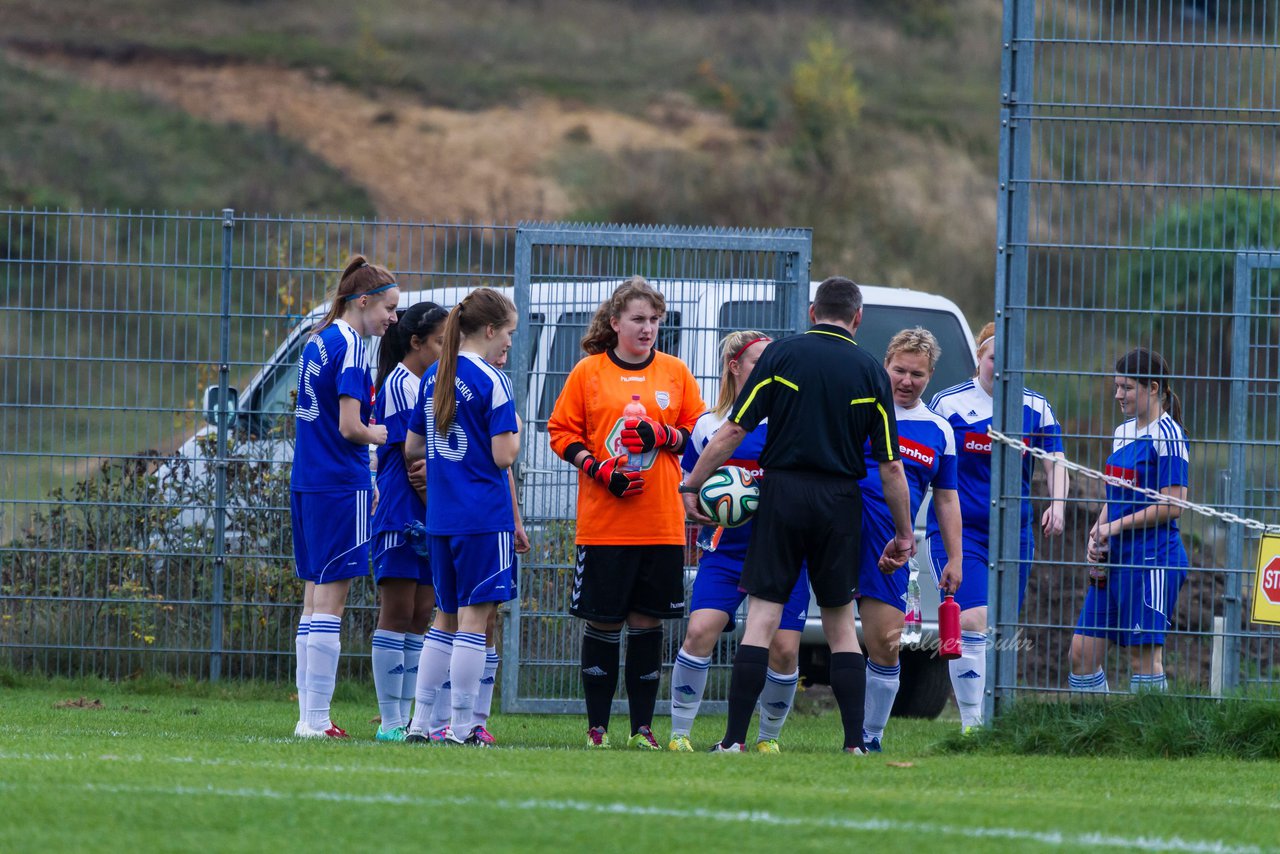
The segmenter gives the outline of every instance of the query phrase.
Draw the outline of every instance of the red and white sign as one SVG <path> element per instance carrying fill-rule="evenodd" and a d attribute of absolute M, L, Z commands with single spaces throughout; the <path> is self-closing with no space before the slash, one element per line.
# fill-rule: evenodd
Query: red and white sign
<path fill-rule="evenodd" d="M 740 460 L 731 458 L 723 465 L 741 467 L 750 473 L 752 477 L 758 480 L 762 478 L 764 474 L 764 470 L 760 465 L 758 460 Z"/>
<path fill-rule="evenodd" d="M 992 451 L 992 438 L 985 433 L 967 432 L 964 435 L 963 450 L 970 453 L 974 453 L 990 455 Z"/>
<path fill-rule="evenodd" d="M 1273 605 L 1280 606 L 1280 555 L 1274 558 L 1261 570 L 1260 589 L 1265 598 Z"/>
<path fill-rule="evenodd" d="M 901 458 L 913 460 L 932 470 L 936 459 L 936 450 L 930 447 L 903 437 L 899 437 L 899 450 Z M 988 439 L 988 453 L 990 447 Z"/>

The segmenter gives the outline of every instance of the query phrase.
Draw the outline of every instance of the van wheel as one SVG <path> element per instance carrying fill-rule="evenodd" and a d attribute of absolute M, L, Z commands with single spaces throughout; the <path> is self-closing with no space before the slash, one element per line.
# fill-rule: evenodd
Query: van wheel
<path fill-rule="evenodd" d="M 801 645 L 799 659 L 799 670 L 801 679 L 807 684 L 816 684 L 825 685 L 830 683 L 830 655 L 828 647 L 824 645 Z"/>
<path fill-rule="evenodd" d="M 922 718 L 934 719 L 942 712 L 950 696 L 951 688 L 948 662 L 923 650 L 905 649 L 900 652 L 900 686 L 891 714 L 895 717 Z"/>

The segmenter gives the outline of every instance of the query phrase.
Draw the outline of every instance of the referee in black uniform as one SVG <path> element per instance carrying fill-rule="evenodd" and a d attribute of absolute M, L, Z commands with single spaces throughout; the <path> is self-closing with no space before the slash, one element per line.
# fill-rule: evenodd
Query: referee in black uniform
<path fill-rule="evenodd" d="M 820 284 L 809 312 L 814 324 L 806 333 L 777 340 L 764 351 L 726 422 L 708 443 L 695 467 L 680 486 L 688 516 L 709 523 L 698 508 L 696 493 L 708 476 L 725 462 L 744 436 L 767 417 L 769 427 L 760 462 L 765 471 L 758 510 L 741 577 L 741 587 L 751 596 L 744 634 L 733 665 L 726 736 L 712 751 L 740 752 L 767 672 L 768 650 L 804 560 L 831 651 L 830 683 L 840 709 L 847 752 L 864 753 L 862 738 L 865 692 L 865 663 L 857 639 L 852 602 L 857 592 L 860 557 L 861 497 L 858 481 L 865 475 L 864 448 L 869 440 L 883 480 L 885 495 L 895 523 L 895 538 L 885 546 L 879 568 L 889 572 L 902 566 L 914 552 L 915 543 L 908 501 L 908 488 L 899 455 L 894 405 L 889 379 L 881 363 L 854 343 L 853 336 L 861 322 L 862 297 L 858 286 L 848 278 L 831 277 Z"/>

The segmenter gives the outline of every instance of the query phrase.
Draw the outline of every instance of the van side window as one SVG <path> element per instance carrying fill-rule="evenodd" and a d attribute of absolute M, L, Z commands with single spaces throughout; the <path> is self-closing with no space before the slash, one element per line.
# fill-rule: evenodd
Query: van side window
<path fill-rule="evenodd" d="M 269 374 L 256 391 L 250 404 L 251 409 L 241 415 L 248 418 L 248 426 L 251 432 L 261 435 L 272 430 L 282 416 L 292 416 L 295 408 L 294 394 L 297 388 L 299 360 L 309 336 L 309 330 L 304 330 L 274 364 Z"/>
<path fill-rule="evenodd" d="M 778 319 L 782 316 L 777 302 L 772 300 L 739 300 L 724 302 L 719 309 L 717 342 L 730 333 L 742 330 L 755 330 L 763 332 L 771 337 L 776 338 L 791 334 L 791 330 L 783 329 L 777 326 Z"/>
<path fill-rule="evenodd" d="M 563 312 L 557 321 L 549 355 L 546 364 L 546 372 L 538 407 L 535 428 L 544 431 L 546 423 L 573 367 L 582 358 L 581 342 L 594 311 L 584 312 Z M 659 351 L 679 356 L 680 334 L 680 312 L 668 311 L 667 318 L 660 327 L 656 347 Z"/>
<path fill-rule="evenodd" d="M 882 361 L 889 341 L 895 334 L 903 329 L 921 326 L 931 331 L 938 340 L 942 353 L 933 377 L 922 396 L 926 404 L 936 392 L 965 381 L 972 377 L 976 371 L 976 366 L 959 320 L 951 313 L 938 310 L 913 308 L 902 306 L 868 306 L 864 308 L 862 323 L 855 336 L 857 343 L 873 356 Z"/>

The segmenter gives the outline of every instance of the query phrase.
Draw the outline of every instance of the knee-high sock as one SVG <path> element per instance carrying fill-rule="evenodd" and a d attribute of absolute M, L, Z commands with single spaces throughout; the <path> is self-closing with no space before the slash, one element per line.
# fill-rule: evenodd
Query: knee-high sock
<path fill-rule="evenodd" d="M 1080 676 L 1069 674 L 1069 687 L 1072 692 L 1087 693 L 1107 693 L 1109 689 L 1105 669 L 1100 668 L 1091 674 Z"/>
<path fill-rule="evenodd" d="M 882 738 L 889 717 L 900 686 L 900 664 L 889 666 L 880 665 L 868 659 L 866 663 L 866 696 L 863 729 L 866 737 Z"/>
<path fill-rule="evenodd" d="M 982 725 L 983 719 L 983 700 L 985 691 L 987 658 L 985 633 L 964 631 L 962 635 L 962 657 L 948 662 L 953 688 L 961 716 L 962 727 Z"/>
<path fill-rule="evenodd" d="M 589 728 L 600 727 L 608 728 L 612 702 L 617 687 L 621 638 L 621 632 L 596 629 L 588 624 L 584 629 L 581 659 L 581 673 Z"/>
<path fill-rule="evenodd" d="M 728 702 L 728 717 L 725 735 L 721 743 L 726 747 L 745 741 L 751 717 L 765 683 L 768 660 L 768 648 L 743 644 L 739 646 L 733 665 Z"/>
<path fill-rule="evenodd" d="M 677 654 L 671 677 L 671 700 L 672 736 L 682 735 L 688 736 L 699 710 L 706 685 L 711 656 L 701 657 L 693 656 L 682 648 Z"/>
<path fill-rule="evenodd" d="M 307 718 L 307 648 L 309 631 L 310 617 L 306 615 L 300 619 L 295 638 L 296 665 L 295 674 L 295 683 L 299 706 L 299 721 L 305 722 Z"/>
<path fill-rule="evenodd" d="M 625 675 L 632 734 L 636 733 L 642 725 L 652 727 L 654 710 L 660 685 L 662 662 L 663 629 L 659 627 L 642 629 L 628 628 L 625 661 Z"/>
<path fill-rule="evenodd" d="M 496 681 L 496 674 L 501 660 L 494 646 L 486 647 L 485 664 L 475 705 L 475 715 L 476 723 L 482 725 L 486 724 L 491 712 L 492 702 Z"/>
<path fill-rule="evenodd" d="M 1167 683 L 1165 674 L 1163 672 L 1154 674 L 1141 674 L 1135 673 L 1131 675 L 1130 688 L 1131 693 L 1154 692 L 1163 693 L 1167 692 Z"/>
<path fill-rule="evenodd" d="M 429 721 L 441 684 L 447 676 L 451 660 L 455 634 L 432 628 L 427 633 L 419 663 L 419 671 L 415 694 L 415 711 L 409 728 L 415 732 L 429 732 Z"/>
<path fill-rule="evenodd" d="M 799 676 L 799 669 L 788 675 L 780 674 L 768 668 L 766 672 L 766 680 L 758 702 L 759 716 L 759 725 L 758 740 L 764 741 L 777 739 L 792 707 L 797 688 Z"/>
<path fill-rule="evenodd" d="M 474 707 L 485 665 L 485 636 L 483 632 L 473 633 L 460 631 L 456 634 L 450 668 L 452 718 L 451 727 L 456 737 L 465 739 L 475 725 Z"/>
<path fill-rule="evenodd" d="M 844 744 L 846 748 L 863 746 L 862 736 L 865 706 L 866 672 L 865 657 L 860 653 L 844 652 L 831 654 L 830 672 L 831 688 L 839 707 L 844 731 Z"/>
<path fill-rule="evenodd" d="M 436 692 L 434 706 L 429 710 L 429 732 L 435 734 L 441 733 L 445 727 L 451 725 L 452 713 L 452 704 L 451 700 L 452 688 L 452 683 L 449 670 L 445 670 L 443 681 Z"/>
<path fill-rule="evenodd" d="M 406 632 L 404 640 L 404 674 L 400 690 L 401 717 L 405 724 L 409 722 L 416 691 L 417 678 L 422 649 L 424 645 L 425 635 Z"/>
<path fill-rule="evenodd" d="M 381 725 L 384 732 L 407 723 L 402 719 L 400 697 L 405 668 L 404 647 L 404 634 L 378 629 L 373 634 L 371 654 L 375 691 L 382 721 Z"/>
<path fill-rule="evenodd" d="M 307 724 L 313 729 L 324 730 L 333 725 L 330 719 L 330 708 L 336 682 L 336 675 L 340 653 L 340 617 L 316 612 L 312 614 L 308 635 L 307 650 Z"/>

